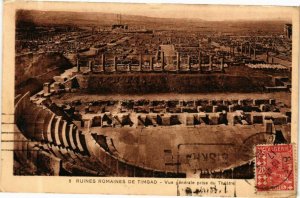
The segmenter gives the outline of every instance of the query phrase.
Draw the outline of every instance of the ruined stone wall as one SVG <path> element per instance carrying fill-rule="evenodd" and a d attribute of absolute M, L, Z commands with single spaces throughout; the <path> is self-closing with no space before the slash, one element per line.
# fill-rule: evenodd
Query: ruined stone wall
<path fill-rule="evenodd" d="M 88 92 L 93 93 L 126 93 L 124 94 L 133 93 L 164 93 L 168 92 L 183 93 L 212 92 L 253 92 L 262 91 L 264 86 L 271 86 L 273 85 L 271 77 L 267 76 L 240 76 L 224 74 L 142 74 L 106 74 L 101 75 L 97 74 L 83 75 L 78 75 L 77 77 L 79 84 L 82 89 L 87 89 Z"/>

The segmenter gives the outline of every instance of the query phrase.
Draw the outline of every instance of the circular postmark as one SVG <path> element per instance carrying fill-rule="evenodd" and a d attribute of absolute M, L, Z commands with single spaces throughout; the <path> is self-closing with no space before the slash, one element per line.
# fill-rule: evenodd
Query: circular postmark
<path fill-rule="evenodd" d="M 275 135 L 273 134 L 269 134 L 264 132 L 261 132 L 254 134 L 245 139 L 240 146 L 237 147 L 239 155 L 240 160 L 244 161 L 248 161 L 256 159 L 255 158 L 254 148 L 256 145 L 263 144 L 273 144 L 275 139 Z"/>

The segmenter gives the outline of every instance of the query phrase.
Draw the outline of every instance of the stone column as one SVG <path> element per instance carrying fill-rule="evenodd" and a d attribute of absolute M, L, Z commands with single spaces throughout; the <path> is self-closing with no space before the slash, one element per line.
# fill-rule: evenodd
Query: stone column
<path fill-rule="evenodd" d="M 128 72 L 131 72 L 131 64 L 129 62 L 128 66 L 127 70 L 128 68 Z"/>
<path fill-rule="evenodd" d="M 163 72 L 164 70 L 165 60 L 164 53 L 165 52 L 161 52 L 161 66 Z"/>
<path fill-rule="evenodd" d="M 92 72 L 93 72 L 93 64 L 91 60 L 89 60 L 88 63 L 89 71 Z"/>
<path fill-rule="evenodd" d="M 102 54 L 102 66 L 104 73 L 105 71 L 105 54 Z"/>
<path fill-rule="evenodd" d="M 143 58 L 141 53 L 139 56 L 139 71 L 142 71 L 142 58 Z"/>
<path fill-rule="evenodd" d="M 151 54 L 150 58 L 149 62 L 150 60 L 150 71 L 153 71 L 154 70 L 153 65 L 153 56 Z"/>
<path fill-rule="evenodd" d="M 213 63 L 212 62 L 212 55 L 209 55 L 209 70 L 212 70 Z"/>
<path fill-rule="evenodd" d="M 221 71 L 224 72 L 224 58 L 222 56 L 221 61 Z"/>
<path fill-rule="evenodd" d="M 180 71 L 180 54 L 181 53 L 177 52 L 177 61 L 176 70 L 177 72 Z"/>
<path fill-rule="evenodd" d="M 251 46 L 249 42 L 249 46 L 248 53 L 249 57 L 251 57 Z"/>
<path fill-rule="evenodd" d="M 191 69 L 191 60 L 190 55 L 188 55 L 187 60 L 188 67 L 188 71 L 192 70 Z"/>
<path fill-rule="evenodd" d="M 114 56 L 114 70 L 116 73 L 117 69 L 117 58 L 118 57 Z"/>

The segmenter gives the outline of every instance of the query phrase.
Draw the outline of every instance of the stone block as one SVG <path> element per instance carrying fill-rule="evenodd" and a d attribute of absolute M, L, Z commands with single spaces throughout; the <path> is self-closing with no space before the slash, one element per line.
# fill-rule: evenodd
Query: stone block
<path fill-rule="evenodd" d="M 264 124 L 265 130 L 266 133 L 270 134 L 274 133 L 275 129 L 274 131 L 274 125 L 272 120 L 264 120 Z"/>
<path fill-rule="evenodd" d="M 217 113 L 210 113 L 209 116 L 209 124 L 212 125 L 217 125 L 219 120 L 219 114 Z"/>
<path fill-rule="evenodd" d="M 170 126 L 171 124 L 170 120 L 171 116 L 167 115 L 163 115 L 162 117 L 161 115 L 161 125 L 166 126 Z"/>
<path fill-rule="evenodd" d="M 253 112 L 251 114 L 251 123 L 254 124 L 262 124 L 263 122 L 263 115 L 261 113 Z"/>
<path fill-rule="evenodd" d="M 187 114 L 186 117 L 186 125 L 189 126 L 194 125 L 194 116 L 190 114 Z"/>
<path fill-rule="evenodd" d="M 280 125 L 287 124 L 287 120 L 288 120 L 287 116 L 283 115 L 279 115 L 275 116 L 272 116 L 272 118 L 274 125 Z"/>

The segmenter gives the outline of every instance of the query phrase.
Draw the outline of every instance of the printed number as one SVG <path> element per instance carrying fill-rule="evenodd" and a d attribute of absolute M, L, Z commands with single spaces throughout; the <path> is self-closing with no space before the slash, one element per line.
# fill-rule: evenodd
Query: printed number
<path fill-rule="evenodd" d="M 264 167 L 257 167 L 258 171 L 258 174 L 265 174 L 266 172 L 266 168 Z"/>

